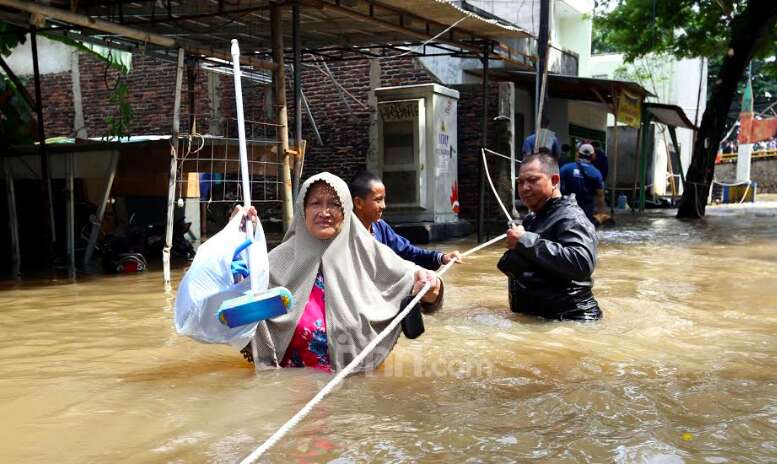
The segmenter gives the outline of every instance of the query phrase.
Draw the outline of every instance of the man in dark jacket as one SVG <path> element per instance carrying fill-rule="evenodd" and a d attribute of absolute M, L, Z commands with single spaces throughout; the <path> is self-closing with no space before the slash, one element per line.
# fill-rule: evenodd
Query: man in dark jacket
<path fill-rule="evenodd" d="M 386 206 L 385 200 L 386 196 L 385 187 L 380 178 L 366 170 L 355 176 L 348 185 L 353 201 L 355 214 L 375 239 L 392 249 L 397 255 L 426 269 L 435 270 L 448 263 L 453 259 L 460 259 L 460 254 L 458 250 L 448 253 L 425 249 L 414 246 L 405 238 L 395 232 L 391 226 L 381 219 Z"/>
<path fill-rule="evenodd" d="M 522 225 L 514 226 L 507 231 L 507 250 L 497 265 L 509 278 L 510 307 L 512 311 L 557 320 L 594 320 L 602 318 L 602 313 L 592 293 L 592 275 L 596 263 L 597 249 L 597 239 L 594 227 L 573 199 L 562 196 L 559 187 L 559 167 L 550 155 L 536 154 L 525 157 L 521 166 L 518 179 L 519 196 L 531 212 L 524 220 Z"/>

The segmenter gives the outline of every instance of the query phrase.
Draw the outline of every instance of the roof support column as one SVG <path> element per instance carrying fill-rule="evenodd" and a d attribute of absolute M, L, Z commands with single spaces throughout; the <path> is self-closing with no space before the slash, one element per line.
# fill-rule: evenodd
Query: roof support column
<path fill-rule="evenodd" d="M 54 244 L 56 241 L 56 236 L 50 178 L 46 146 L 41 91 L 41 87 L 37 46 L 37 31 L 35 26 L 31 26 L 30 30 L 35 92 L 35 110 L 37 114 L 37 127 L 41 168 L 41 188 L 44 205 L 44 209 L 48 211 L 46 218 L 47 225 L 50 231 L 50 240 L 47 247 L 48 253 L 48 257 L 53 265 L 54 253 Z"/>
<path fill-rule="evenodd" d="M 181 94 L 183 81 L 185 51 L 179 48 L 176 72 L 175 91 L 174 99 L 172 136 L 170 140 L 170 163 L 165 236 L 165 242 L 162 253 L 163 265 L 163 278 L 165 287 L 169 287 L 171 283 L 171 271 L 170 266 L 173 230 L 174 224 L 175 192 L 177 177 L 177 155 L 179 144 Z"/>
<path fill-rule="evenodd" d="M 482 109 L 481 132 L 481 148 L 487 148 L 488 110 L 489 94 L 488 90 L 489 84 L 489 45 L 484 45 L 481 59 L 483 67 L 482 90 Z M 485 190 L 485 167 L 482 163 L 478 163 L 479 169 L 478 183 L 479 187 L 479 199 L 478 214 L 477 235 L 478 243 L 482 243 L 484 238 Z"/>
<path fill-rule="evenodd" d="M 281 198 L 282 202 L 283 220 L 284 231 L 288 230 L 293 219 L 292 188 L 288 134 L 288 126 L 285 75 L 283 35 L 281 17 L 283 9 L 277 4 L 273 3 L 271 9 L 271 37 L 273 61 L 277 66 L 273 71 L 273 79 L 276 110 L 276 122 L 279 126 L 278 133 L 279 144 L 277 148 L 279 157 L 282 160 L 279 173 L 282 180 Z"/>

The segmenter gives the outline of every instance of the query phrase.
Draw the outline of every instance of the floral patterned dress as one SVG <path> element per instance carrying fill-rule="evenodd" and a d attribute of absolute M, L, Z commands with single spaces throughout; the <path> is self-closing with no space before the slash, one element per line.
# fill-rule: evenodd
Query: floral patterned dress
<path fill-rule="evenodd" d="M 294 334 L 281 363 L 281 367 L 311 367 L 328 372 L 332 372 L 329 357 L 326 329 L 325 306 L 325 291 L 323 275 L 319 272 L 316 277 L 310 296 L 296 328 Z"/>

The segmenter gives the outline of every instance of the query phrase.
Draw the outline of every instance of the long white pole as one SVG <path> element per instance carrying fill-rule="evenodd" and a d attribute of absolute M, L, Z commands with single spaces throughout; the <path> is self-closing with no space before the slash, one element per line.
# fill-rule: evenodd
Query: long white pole
<path fill-rule="evenodd" d="M 241 172 L 244 207 L 246 211 L 251 207 L 251 190 L 247 157 L 246 139 L 244 123 L 244 114 L 241 81 L 240 56 L 239 45 L 237 39 L 232 39 L 231 44 L 231 50 L 235 88 L 235 94 L 239 143 L 239 149 Z M 257 263 L 255 256 L 255 246 L 248 246 L 248 265 L 251 288 L 251 294 L 257 295 L 259 283 L 256 274 L 251 271 L 251 263 Z M 253 240 L 254 234 L 252 220 L 246 220 L 246 232 L 247 238 Z"/>

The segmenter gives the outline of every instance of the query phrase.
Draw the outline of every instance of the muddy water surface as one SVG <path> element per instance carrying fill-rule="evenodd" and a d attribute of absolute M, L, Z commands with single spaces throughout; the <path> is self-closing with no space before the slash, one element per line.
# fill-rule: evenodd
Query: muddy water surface
<path fill-rule="evenodd" d="M 426 334 L 414 341 L 402 339 L 384 369 L 370 375 L 350 378 L 267 456 L 266 462 L 564 462 L 729 463 L 777 462 L 777 206 L 745 209 L 711 209 L 704 222 L 685 223 L 658 212 L 639 219 L 622 218 L 618 228 L 603 231 L 595 291 L 606 314 L 600 324 L 550 323 L 513 315 L 508 310 L 504 279 L 494 268 L 502 250 L 494 246 L 448 272 L 445 311 L 426 319 Z M 172 326 L 171 296 L 162 290 L 160 272 L 96 278 L 73 282 L 0 283 L 0 418 L 0 461 L 10 463 L 233 462 L 249 453 L 299 409 L 331 377 L 307 370 L 282 370 L 258 375 L 230 348 L 202 345 L 176 335 Z M 475 244 L 467 240 L 441 246 L 465 250 Z"/>

